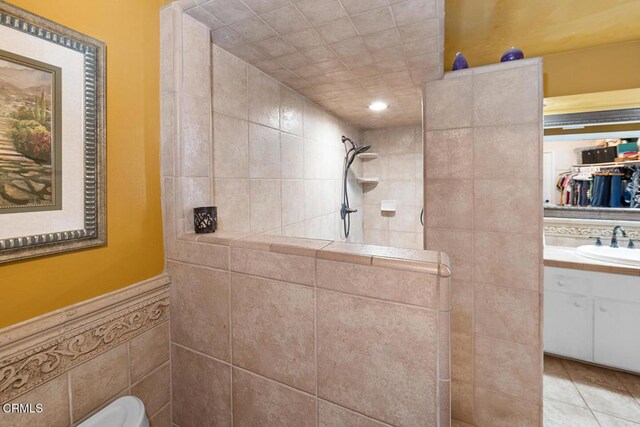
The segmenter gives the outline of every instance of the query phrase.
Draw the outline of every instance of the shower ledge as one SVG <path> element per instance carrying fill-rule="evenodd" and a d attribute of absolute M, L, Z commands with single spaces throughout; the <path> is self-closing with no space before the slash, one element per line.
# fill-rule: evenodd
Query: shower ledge
<path fill-rule="evenodd" d="M 445 253 L 436 251 L 411 249 L 406 249 L 315 239 L 262 234 L 255 234 L 219 230 L 214 233 L 207 234 L 186 233 L 177 238 L 184 244 L 192 243 L 198 246 L 191 248 L 183 247 L 178 253 L 185 251 L 182 255 L 192 255 L 197 252 L 206 258 L 219 250 L 209 252 L 203 248 L 212 244 L 209 248 L 223 249 L 223 247 L 249 249 L 330 260 L 392 268 L 396 269 L 414 271 L 437 275 L 444 278 L 450 277 L 451 270 L 449 257 Z M 201 259 L 200 263 L 207 265 L 211 260 Z M 183 257 L 173 255 L 168 258 L 179 260 Z M 224 262 L 228 258 L 224 256 Z"/>
<path fill-rule="evenodd" d="M 357 180 L 358 184 L 376 184 L 379 182 L 379 178 L 377 177 L 358 177 Z"/>

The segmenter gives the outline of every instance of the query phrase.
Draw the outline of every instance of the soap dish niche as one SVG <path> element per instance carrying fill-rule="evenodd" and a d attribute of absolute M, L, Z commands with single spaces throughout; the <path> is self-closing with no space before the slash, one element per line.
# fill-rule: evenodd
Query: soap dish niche
<path fill-rule="evenodd" d="M 396 201 L 394 200 L 382 200 L 381 203 L 381 211 L 384 212 L 395 212 L 396 210 Z"/>

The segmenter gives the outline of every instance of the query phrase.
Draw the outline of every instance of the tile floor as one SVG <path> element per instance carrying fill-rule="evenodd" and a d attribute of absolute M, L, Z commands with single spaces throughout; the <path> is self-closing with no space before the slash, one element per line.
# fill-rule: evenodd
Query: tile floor
<path fill-rule="evenodd" d="M 544 427 L 640 427 L 640 376 L 629 374 L 545 355 L 544 362 Z"/>

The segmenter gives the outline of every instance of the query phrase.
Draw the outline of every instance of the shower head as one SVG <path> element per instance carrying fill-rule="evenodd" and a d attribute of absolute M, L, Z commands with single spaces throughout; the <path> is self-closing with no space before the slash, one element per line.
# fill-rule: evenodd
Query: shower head
<path fill-rule="evenodd" d="M 355 151 L 355 154 L 359 154 L 365 152 L 370 149 L 370 145 L 362 146 L 358 146 L 358 144 L 354 141 L 344 136 L 342 136 L 342 142 L 344 143 L 348 142 L 350 143 L 352 148 L 348 151 L 354 150 L 352 151 Z"/>
<path fill-rule="evenodd" d="M 365 146 L 360 146 L 356 148 L 356 152 L 355 150 L 356 155 L 359 154 L 363 153 L 369 150 L 372 147 L 369 145 L 363 145 Z"/>

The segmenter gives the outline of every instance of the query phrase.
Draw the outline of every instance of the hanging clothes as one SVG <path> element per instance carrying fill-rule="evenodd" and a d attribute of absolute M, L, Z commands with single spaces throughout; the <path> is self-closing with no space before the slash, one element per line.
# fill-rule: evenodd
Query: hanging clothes
<path fill-rule="evenodd" d="M 634 172 L 631 178 L 629 183 L 631 187 L 630 192 L 630 208 L 640 208 L 640 167 L 636 167 Z"/>
<path fill-rule="evenodd" d="M 590 197 L 591 185 L 591 181 L 583 181 L 580 190 L 579 206 L 584 207 L 589 206 Z"/>
<path fill-rule="evenodd" d="M 614 174 L 610 177 L 611 181 L 610 190 L 610 196 L 609 207 L 614 208 L 622 208 L 622 180 L 623 174 L 619 173 L 620 174 Z"/>
<path fill-rule="evenodd" d="M 605 194 L 606 180 L 604 175 L 598 174 L 594 174 L 594 190 L 592 199 L 591 206 L 596 207 L 600 207 L 604 206 L 605 200 Z"/>
<path fill-rule="evenodd" d="M 560 205 L 564 206 L 624 208 L 622 207 L 640 208 L 640 165 L 623 165 L 605 168 L 599 167 L 573 167 L 571 171 L 560 174 L 555 186 L 560 193 Z"/>

